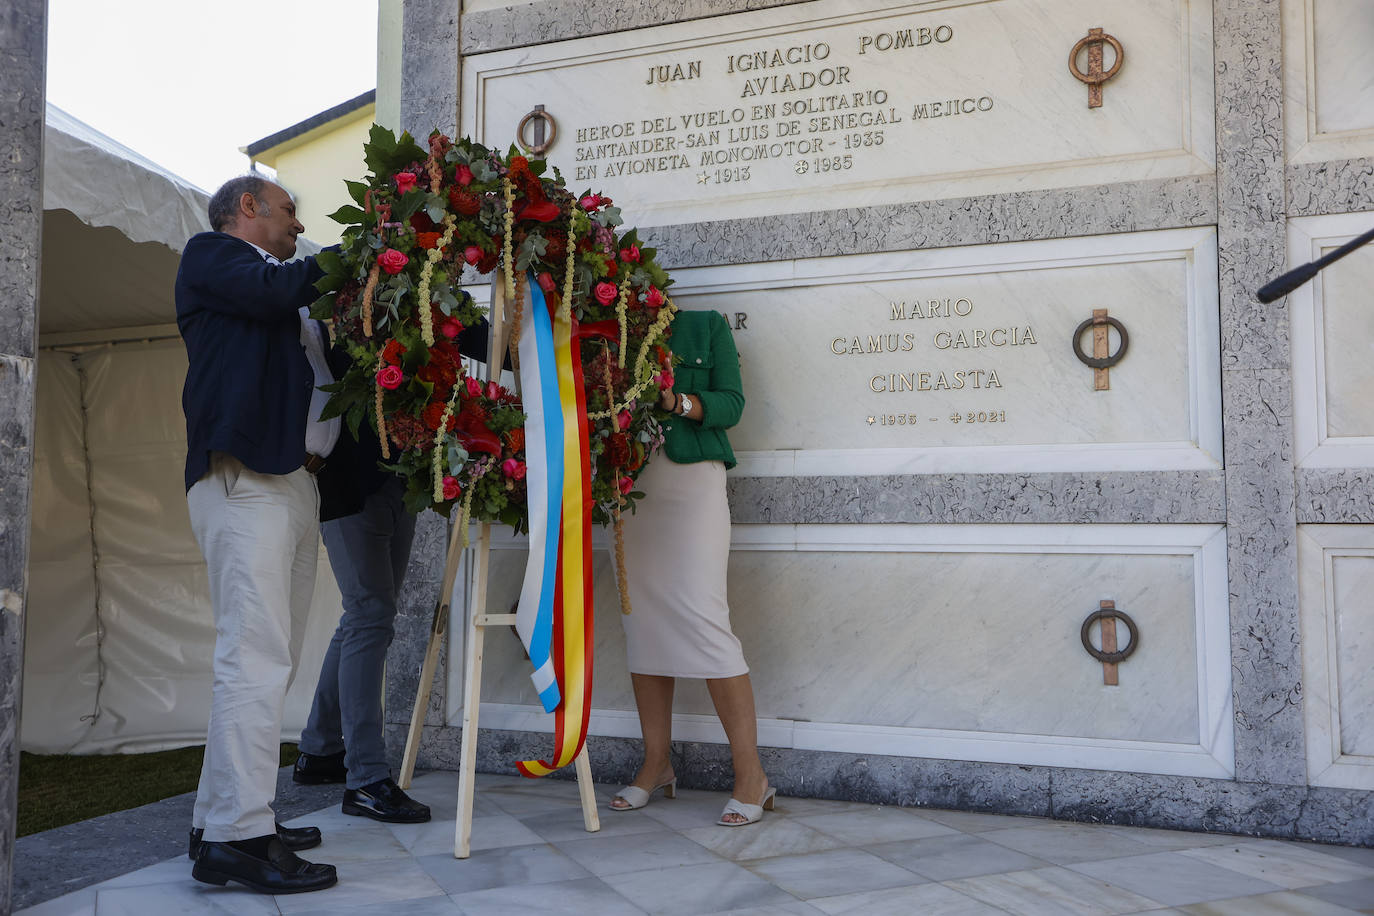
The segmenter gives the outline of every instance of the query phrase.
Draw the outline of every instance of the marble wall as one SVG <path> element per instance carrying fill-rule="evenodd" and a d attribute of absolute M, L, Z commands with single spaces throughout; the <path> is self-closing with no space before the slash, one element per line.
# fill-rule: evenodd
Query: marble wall
<path fill-rule="evenodd" d="M 19 737 L 29 512 L 32 485 L 34 396 L 38 288 L 37 283 L 41 233 L 46 3 L 42 0 L 15 0 L 0 19 L 0 187 L 0 224 L 7 228 L 0 236 L 0 293 L 8 306 L 0 312 L 0 913 L 10 913 L 20 745 Z"/>
<path fill-rule="evenodd" d="M 450 44 L 415 67 L 405 95 L 442 104 L 412 107 L 413 129 L 450 123 L 504 144 L 533 103 L 568 110 L 565 174 L 598 163 L 595 179 L 662 250 L 686 304 L 750 316 L 736 332 L 757 405 L 777 409 L 741 433 L 746 459 L 729 482 L 736 536 L 731 604 L 749 611 L 737 624 L 757 667 L 766 764 L 785 793 L 1374 844 L 1371 689 L 1354 665 L 1372 634 L 1366 602 L 1374 537 L 1374 462 L 1360 339 L 1368 335 L 1369 258 L 1353 258 L 1284 304 L 1260 305 L 1252 293 L 1272 276 L 1358 234 L 1373 219 L 1374 57 L 1333 24 L 1368 15 L 1358 0 L 1229 0 L 1149 4 L 948 3 L 883 0 L 640 2 L 609 7 L 544 0 L 516 8 L 475 0 L 452 25 L 448 7 L 418 0 L 405 4 L 417 28 Z M 1018 368 L 1035 380 L 1008 402 L 1031 414 L 1039 439 L 1009 425 L 964 439 L 861 438 L 868 452 L 914 450 L 917 460 L 873 465 L 819 459 L 837 416 L 807 426 L 768 385 L 787 366 L 761 331 L 825 316 L 825 303 L 900 300 L 900 289 L 957 281 L 1042 323 L 1068 322 L 1075 272 L 1103 269 L 1102 254 L 1187 236 L 1172 257 L 1111 264 L 1093 284 L 1137 306 L 1142 360 L 1114 367 L 1113 416 L 1075 422 L 1044 407 L 1080 371 L 1061 337 Z M 693 160 L 691 182 L 660 178 L 669 207 L 596 159 L 600 130 L 646 91 L 665 103 L 634 117 L 635 140 L 688 142 L 671 119 L 717 108 L 744 51 L 803 43 L 799 23 L 865 91 L 886 89 L 902 122 L 882 126 L 893 146 L 853 150 L 854 163 L 875 174 L 907 158 L 879 192 L 850 175 L 765 167 L 727 184 Z M 1081 648 L 1064 645 L 1050 595 L 1017 604 L 995 584 L 1009 578 L 1070 595 L 1107 569 L 1136 606 L 1172 606 L 1168 619 L 1149 618 L 1140 655 L 1121 665 L 1122 686 L 1105 695 Z M 824 629 L 843 581 L 897 639 L 890 655 L 856 642 L 851 667 L 875 661 L 902 688 L 889 697 L 824 686 L 833 668 L 814 657 L 820 638 L 767 642 L 767 615 L 786 609 L 841 644 L 863 627 Z M 495 635 L 488 665 L 479 766 L 508 773 L 517 756 L 547 751 L 546 724 L 533 714 L 517 648 Z M 637 764 L 631 708 L 620 671 L 613 601 L 603 601 L 592 761 L 599 780 L 625 779 Z M 686 690 L 678 707 L 679 771 L 702 787 L 729 787 L 729 761 L 702 693 Z M 1128 61 L 1096 110 L 1063 65 L 1071 42 L 1096 25 L 1122 38 Z M 460 680 L 452 670 L 437 678 L 421 765 L 456 766 Z M 1009 664 L 981 685 L 964 669 L 1022 627 L 1054 663 L 1054 677 Z M 626 79 L 634 63 L 648 84 L 610 97 L 559 101 L 577 81 L 548 79 L 568 68 L 602 82 Z M 868 68 L 878 37 L 929 24 L 933 40 L 884 59 L 892 74 Z M 976 101 L 966 121 L 917 118 L 917 89 Z M 1120 454 L 1102 463 L 1065 461 L 1054 449 L 1080 432 L 1100 449 L 1116 423 Z M 425 600 L 415 600 L 410 631 L 393 657 L 393 683 L 418 666 Z M 1026 273 L 1007 267 L 1014 243 L 1041 247 Z M 392 699 L 392 745 L 399 748 L 409 703 Z M 1095 541 L 1093 550 L 1064 550 L 1059 527 Z M 1005 118 L 1039 116 L 1008 145 Z M 877 269 L 852 296 L 825 289 Z M 890 580 L 928 585 L 914 603 Z M 859 327 L 865 312 L 851 307 L 836 325 Z M 518 567 L 518 547 L 507 545 L 495 562 Z M 1017 462 L 992 459 L 999 448 L 1024 449 Z M 986 43 L 1004 42 L 1006 54 L 977 56 Z M 788 312 L 760 290 L 782 287 Z M 1146 654 L 1153 633 L 1170 657 Z M 428 563 L 443 565 L 440 533 Z"/>

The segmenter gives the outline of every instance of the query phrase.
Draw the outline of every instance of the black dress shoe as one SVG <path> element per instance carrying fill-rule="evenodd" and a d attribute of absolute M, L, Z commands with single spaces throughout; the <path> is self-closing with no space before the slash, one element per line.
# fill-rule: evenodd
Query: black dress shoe
<path fill-rule="evenodd" d="M 334 865 L 311 863 L 299 858 L 276 838 L 271 836 L 266 848 L 266 856 L 261 858 L 239 849 L 227 842 L 202 842 L 191 875 L 198 881 L 221 886 L 232 880 L 260 893 L 271 894 L 301 893 L 328 888 L 338 882 Z"/>
<path fill-rule="evenodd" d="M 296 828 L 285 827 L 277 822 L 275 826 L 278 838 L 287 849 L 296 852 L 306 850 L 321 845 L 322 837 L 319 828 L 311 826 Z M 203 828 L 192 828 L 190 834 L 188 858 L 195 862 L 197 852 L 202 844 Z"/>
<path fill-rule="evenodd" d="M 344 752 L 330 755 L 312 755 L 301 753 L 294 764 L 292 778 L 294 783 L 308 785 L 342 783 L 346 780 L 347 770 L 344 764 Z"/>
<path fill-rule="evenodd" d="M 395 823 L 422 823 L 432 819 L 429 807 L 410 798 L 391 778 L 389 777 L 358 789 L 345 789 L 341 810 L 344 814 L 370 817 L 379 821 Z"/>

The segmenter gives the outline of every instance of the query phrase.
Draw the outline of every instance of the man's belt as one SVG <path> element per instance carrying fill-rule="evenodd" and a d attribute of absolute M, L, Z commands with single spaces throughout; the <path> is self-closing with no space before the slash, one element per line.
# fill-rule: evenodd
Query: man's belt
<path fill-rule="evenodd" d="M 313 475 L 317 475 L 326 466 L 326 459 L 314 453 L 306 452 L 304 458 L 302 465 L 306 471 Z"/>

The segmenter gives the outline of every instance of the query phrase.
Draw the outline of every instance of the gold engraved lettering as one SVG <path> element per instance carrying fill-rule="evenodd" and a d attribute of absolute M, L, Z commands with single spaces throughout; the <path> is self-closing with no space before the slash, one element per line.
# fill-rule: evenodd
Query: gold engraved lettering
<path fill-rule="evenodd" d="M 906 391 L 954 391 L 968 389 L 997 389 L 1003 386 L 995 370 L 976 368 L 958 370 L 917 370 L 910 372 L 898 372 L 872 376 L 869 383 L 870 389 L 876 393 L 898 393 Z"/>
<path fill-rule="evenodd" d="M 940 331 L 933 334 L 932 343 L 936 349 L 971 349 L 993 347 L 1036 345 L 1037 340 L 1031 327 L 1016 327 L 988 329 L 976 328 L 969 331 Z"/>
<path fill-rule="evenodd" d="M 871 49 L 878 52 L 885 52 L 925 46 L 933 43 L 948 43 L 953 37 L 953 28 L 947 25 L 942 25 L 932 29 L 925 27 L 861 36 L 859 40 L 859 55 L 865 55 Z"/>

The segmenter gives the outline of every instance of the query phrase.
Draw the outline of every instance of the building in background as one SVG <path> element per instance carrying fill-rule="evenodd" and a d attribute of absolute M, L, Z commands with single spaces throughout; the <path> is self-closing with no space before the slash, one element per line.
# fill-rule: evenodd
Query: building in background
<path fill-rule="evenodd" d="M 365 171 L 363 149 L 370 127 L 377 118 L 376 90 L 371 90 L 241 148 L 257 169 L 260 164 L 274 170 L 278 180 L 295 198 L 299 217 L 309 238 L 325 246 L 340 241 L 342 227 L 328 217 L 340 207 L 352 203 L 343 181 L 361 177 Z"/>

